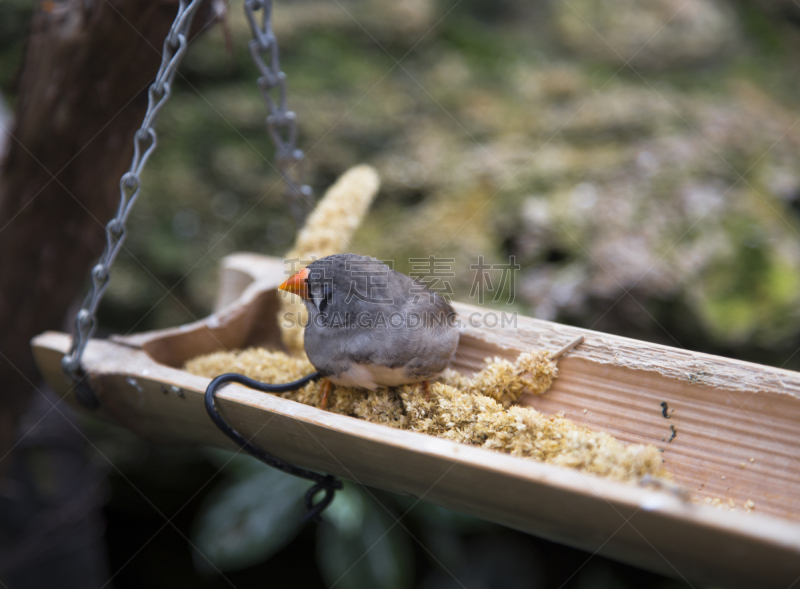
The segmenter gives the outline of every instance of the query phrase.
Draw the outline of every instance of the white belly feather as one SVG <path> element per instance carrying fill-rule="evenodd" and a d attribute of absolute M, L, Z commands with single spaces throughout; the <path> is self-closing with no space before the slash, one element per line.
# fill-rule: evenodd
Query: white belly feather
<path fill-rule="evenodd" d="M 410 377 L 405 367 L 391 368 L 368 364 L 353 364 L 348 370 L 337 375 L 328 377 L 333 383 L 344 386 L 367 388 L 373 390 L 379 387 L 392 387 L 415 382 L 420 382 L 426 379 Z"/>

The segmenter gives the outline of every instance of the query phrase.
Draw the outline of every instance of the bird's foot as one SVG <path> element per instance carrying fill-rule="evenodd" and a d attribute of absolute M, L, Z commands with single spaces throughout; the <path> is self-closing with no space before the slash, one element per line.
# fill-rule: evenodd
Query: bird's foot
<path fill-rule="evenodd" d="M 322 382 L 322 398 L 320 404 L 320 409 L 326 410 L 328 402 L 329 396 L 330 391 L 332 387 L 331 381 L 325 378 Z"/>
<path fill-rule="evenodd" d="M 421 382 L 422 389 L 424 393 L 425 400 L 429 402 L 431 394 L 429 383 L 429 381 L 427 380 Z"/>

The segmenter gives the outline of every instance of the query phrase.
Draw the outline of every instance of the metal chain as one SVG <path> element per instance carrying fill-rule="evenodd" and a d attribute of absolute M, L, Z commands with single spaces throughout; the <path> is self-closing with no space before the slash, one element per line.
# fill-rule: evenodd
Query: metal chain
<path fill-rule="evenodd" d="M 285 194 L 296 221 L 299 227 L 313 204 L 313 190 L 305 181 L 304 152 L 296 146 L 297 136 L 296 114 L 292 111 L 287 110 L 286 97 L 286 74 L 281 71 L 278 44 L 272 28 L 272 0 L 245 0 L 245 12 L 255 38 L 249 44 L 249 50 L 253 61 L 261 74 L 257 81 L 270 113 L 266 120 L 267 129 L 276 149 L 275 159 L 278 170 L 285 182 Z M 262 13 L 260 26 L 256 14 L 260 9 Z M 272 92 L 277 88 L 277 96 Z"/>
<path fill-rule="evenodd" d="M 73 339 L 69 353 L 62 358 L 62 370 L 80 384 L 83 376 L 81 362 L 87 344 L 97 328 L 97 309 L 108 285 L 111 267 L 121 249 L 126 236 L 126 222 L 133 206 L 141 191 L 140 173 L 157 146 L 157 135 L 153 127 L 157 115 L 171 94 L 173 80 L 178 66 L 187 50 L 189 32 L 194 15 L 203 0 L 180 0 L 177 15 L 164 41 L 161 64 L 155 80 L 148 90 L 148 107 L 141 126 L 134 136 L 134 153 L 129 171 L 120 178 L 120 199 L 116 215 L 106 226 L 106 246 L 99 260 L 91 272 L 91 287 L 76 318 Z M 98 403 L 88 387 L 79 387 L 76 391 L 80 400 L 85 404 L 92 406 Z"/>
<path fill-rule="evenodd" d="M 62 360 L 62 370 L 75 381 L 76 396 L 81 403 L 92 408 L 99 406 L 99 401 L 83 378 L 82 359 L 87 344 L 97 328 L 97 309 L 109 283 L 111 267 L 122 247 L 126 234 L 126 221 L 141 191 L 140 173 L 158 144 L 154 126 L 157 114 L 170 96 L 174 76 L 188 46 L 188 35 L 194 15 L 202 0 L 180 0 L 178 13 L 164 42 L 161 66 L 148 92 L 148 107 L 143 121 L 134 138 L 134 153 L 130 169 L 120 178 L 120 198 L 117 214 L 106 226 L 106 246 L 100 259 L 91 272 L 91 287 L 75 320 L 74 334 L 70 350 Z M 286 76 L 280 69 L 278 46 L 271 25 L 272 0 L 245 0 L 245 10 L 255 37 L 249 46 L 252 58 L 262 75 L 257 81 L 270 111 L 266 120 L 269 133 L 276 148 L 276 164 L 284 181 L 292 212 L 300 225 L 313 200 L 313 191 L 304 181 L 303 152 L 296 147 L 297 131 L 295 113 L 286 109 Z M 292 390 L 320 377 L 317 372 L 299 381 L 282 385 L 265 385 L 236 374 L 226 374 L 214 379 L 207 389 L 205 398 L 206 408 L 215 424 L 251 454 L 270 465 L 291 474 L 313 480 L 316 484 L 305 494 L 305 502 L 309 511 L 303 521 L 316 520 L 333 499 L 335 491 L 342 488 L 342 483 L 330 475 L 320 475 L 285 462 L 252 445 L 228 425 L 215 409 L 214 397 L 215 389 L 228 382 L 239 382 L 264 390 Z M 263 9 L 262 24 L 258 27 L 255 13 Z M 314 498 L 321 491 L 325 492 L 324 498 L 315 505 Z M 278 87 L 278 101 L 274 101 L 270 91 Z M 262 58 L 263 54 L 269 54 L 269 67 Z"/>
<path fill-rule="evenodd" d="M 97 406 L 97 400 L 82 380 L 83 374 L 81 364 L 87 343 L 95 333 L 97 325 L 97 309 L 109 283 L 110 269 L 123 245 L 127 233 L 126 224 L 129 215 L 141 191 L 140 174 L 157 145 L 157 135 L 154 126 L 157 115 L 171 94 L 173 79 L 188 47 L 188 36 L 193 18 L 202 0 L 179 0 L 178 13 L 164 42 L 161 65 L 154 81 L 148 91 L 148 107 L 140 128 L 134 135 L 134 153 L 130 168 L 120 179 L 120 200 L 116 215 L 106 226 L 106 245 L 100 259 L 91 271 L 91 287 L 75 319 L 74 333 L 70 351 L 62 358 L 62 370 L 78 384 L 76 392 L 80 401 L 89 406 Z M 262 75 L 258 79 L 258 84 L 270 112 L 266 120 L 268 132 L 276 148 L 276 165 L 286 185 L 285 191 L 292 212 L 299 226 L 313 203 L 313 190 L 304 181 L 304 152 L 296 147 L 297 134 L 296 114 L 286 109 L 286 76 L 280 69 L 279 52 L 276 38 L 272 30 L 272 0 L 245 0 L 245 9 L 254 37 L 249 46 L 251 57 Z M 261 26 L 257 23 L 256 12 L 263 10 Z M 273 99 L 271 91 L 278 87 L 277 101 Z M 268 66 L 262 56 L 267 56 Z"/>

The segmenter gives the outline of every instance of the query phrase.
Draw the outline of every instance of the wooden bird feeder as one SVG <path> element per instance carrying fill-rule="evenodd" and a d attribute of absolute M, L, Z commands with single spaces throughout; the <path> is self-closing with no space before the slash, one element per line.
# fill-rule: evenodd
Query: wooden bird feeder
<path fill-rule="evenodd" d="M 453 367 L 469 373 L 481 368 L 487 355 L 514 359 L 522 350 L 557 349 L 582 334 L 586 341 L 559 362 L 559 375 L 550 391 L 541 396 L 525 396 L 519 401 L 547 414 L 563 414 L 574 422 L 612 435 L 624 442 L 652 444 L 664 449 L 663 456 L 675 482 L 692 496 L 692 502 L 674 488 L 625 484 L 592 475 L 343 416 L 233 384 L 218 393 L 220 411 L 235 428 L 260 447 L 294 464 L 420 499 L 691 582 L 744 587 L 789 587 L 800 575 L 800 374 L 793 372 L 628 339 L 519 316 L 517 327 L 473 327 L 467 320 Z M 188 359 L 214 351 L 259 346 L 280 349 L 278 285 L 285 279 L 283 260 L 243 253 L 224 259 L 215 312 L 206 319 L 176 328 L 89 342 L 84 358 L 92 388 L 102 404 L 94 415 L 121 425 L 153 441 L 234 447 L 207 417 L 202 396 L 210 380 L 180 370 Z M 32 347 L 40 370 L 52 388 L 74 401 L 73 383 L 62 373 L 61 358 L 70 347 L 71 336 L 50 331 L 35 338 Z M 456 303 L 461 318 L 484 316 L 481 308 Z M 705 501 L 723 499 L 723 508 Z M 728 499 L 737 507 L 727 511 Z"/>

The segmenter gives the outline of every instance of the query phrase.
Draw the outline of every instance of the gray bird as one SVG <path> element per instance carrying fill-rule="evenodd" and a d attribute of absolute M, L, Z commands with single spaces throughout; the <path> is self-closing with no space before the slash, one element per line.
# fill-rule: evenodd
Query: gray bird
<path fill-rule="evenodd" d="M 304 347 L 310 361 L 323 377 L 336 384 L 370 389 L 422 382 L 427 389 L 427 381 L 436 377 L 446 369 L 454 355 L 459 339 L 455 311 L 442 296 L 406 275 L 396 271 L 374 258 L 352 254 L 338 254 L 316 260 L 282 284 L 279 288 L 303 297 L 309 315 L 304 334 Z M 326 405 L 330 385 L 325 381 L 322 406 Z"/>

